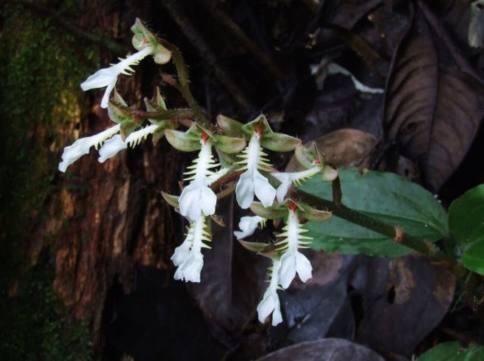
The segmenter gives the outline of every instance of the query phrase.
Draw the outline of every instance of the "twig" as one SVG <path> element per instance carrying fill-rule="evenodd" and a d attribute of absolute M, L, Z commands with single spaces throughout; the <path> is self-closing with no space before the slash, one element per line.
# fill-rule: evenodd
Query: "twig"
<path fill-rule="evenodd" d="M 198 33 L 190 20 L 183 13 L 176 0 L 162 0 L 161 5 L 165 7 L 185 35 L 199 52 L 202 57 L 212 68 L 216 77 L 228 91 L 239 106 L 246 111 L 252 111 L 254 108 L 250 102 L 236 84 L 218 62 L 215 56 L 204 40 Z"/>

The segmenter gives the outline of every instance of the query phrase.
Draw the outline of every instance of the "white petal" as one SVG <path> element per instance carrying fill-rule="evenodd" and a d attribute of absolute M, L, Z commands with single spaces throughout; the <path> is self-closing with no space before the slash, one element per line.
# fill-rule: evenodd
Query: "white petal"
<path fill-rule="evenodd" d="M 96 147 L 103 143 L 107 139 L 108 139 L 120 131 L 120 126 L 116 125 L 105 130 L 99 133 L 92 136 L 81 138 L 75 141 L 72 145 L 65 147 L 62 156 L 62 160 L 58 167 L 59 171 L 65 172 L 68 166 L 69 166 L 80 158 L 84 155 L 89 153 L 91 147 L 94 146 Z"/>
<path fill-rule="evenodd" d="M 295 277 L 296 275 L 296 256 L 295 252 L 286 252 L 281 258 L 281 267 L 279 271 L 279 282 L 282 288 L 287 289 Z"/>
<path fill-rule="evenodd" d="M 108 108 L 110 96 L 116 84 L 117 78 L 112 82 L 106 88 L 101 101 L 101 108 L 105 108 L 104 109 Z"/>
<path fill-rule="evenodd" d="M 81 157 L 86 154 L 88 154 L 91 146 L 90 137 L 82 138 L 77 140 L 71 145 L 64 148 L 62 156 L 62 160 L 59 164 L 58 168 L 60 172 L 65 172 L 68 167 L 69 166 L 76 161 Z"/>
<path fill-rule="evenodd" d="M 198 220 L 202 215 L 202 214 L 207 216 L 215 213 L 216 202 L 217 200 L 215 193 L 206 185 L 202 182 L 193 182 L 184 188 L 179 198 L 180 213 L 192 222 Z"/>
<path fill-rule="evenodd" d="M 172 261 L 175 266 L 179 266 L 185 262 L 190 254 L 191 242 L 186 240 L 181 244 L 181 245 L 176 248 L 171 258 Z"/>
<path fill-rule="evenodd" d="M 109 66 L 111 67 L 101 69 L 91 75 L 80 85 L 82 90 L 85 91 L 93 89 L 106 87 L 116 82 L 117 77 L 119 74 L 118 70 L 113 66 Z"/>
<path fill-rule="evenodd" d="M 190 254 L 183 264 L 180 265 L 175 273 L 174 278 L 176 280 L 181 280 L 186 282 L 190 282 L 199 283 L 201 278 L 200 276 L 203 265 L 203 255 L 199 252 L 195 251 L 191 251 Z"/>
<path fill-rule="evenodd" d="M 217 200 L 216 194 L 214 193 L 212 189 L 207 186 L 204 186 L 200 191 L 200 202 L 203 215 L 207 216 L 212 215 L 216 212 L 215 211 Z"/>
<path fill-rule="evenodd" d="M 258 319 L 262 324 L 270 314 L 277 308 L 279 308 L 279 299 L 276 291 L 269 287 L 266 291 L 261 302 L 260 302 L 257 307 Z"/>
<path fill-rule="evenodd" d="M 305 255 L 299 252 L 297 252 L 296 257 L 296 270 L 299 277 L 302 282 L 306 282 L 308 280 L 312 277 L 312 266 L 310 262 Z"/>
<path fill-rule="evenodd" d="M 201 214 L 201 210 L 199 200 L 199 189 L 200 185 L 197 183 L 192 183 L 183 189 L 183 190 L 179 198 L 179 205 L 180 213 L 191 221 L 195 221 L 199 218 Z"/>
<path fill-rule="evenodd" d="M 237 202 L 242 209 L 246 209 L 250 207 L 254 199 L 254 188 L 252 172 L 246 171 L 239 178 L 238 182 L 236 186 L 236 198 Z"/>
<path fill-rule="evenodd" d="M 258 225 L 264 221 L 264 218 L 263 218 L 259 216 L 245 216 L 240 218 L 240 220 L 238 225 L 241 231 L 234 231 L 234 234 L 238 240 L 251 236 L 255 231 L 257 229 Z"/>
<path fill-rule="evenodd" d="M 281 258 L 281 267 L 279 273 L 279 278 L 280 284 L 282 288 L 287 289 L 297 274 L 302 282 L 306 282 L 308 280 L 312 277 L 312 266 L 310 262 L 305 255 L 297 251 L 289 251 L 284 254 Z"/>
<path fill-rule="evenodd" d="M 281 203 L 283 202 L 285 198 L 290 186 L 292 181 L 290 173 L 282 173 L 275 172 L 277 173 L 270 173 L 281 183 L 278 187 L 276 193 L 276 197 L 278 202 Z"/>
<path fill-rule="evenodd" d="M 257 197 L 261 202 L 264 207 L 269 207 L 273 205 L 274 200 L 276 196 L 276 191 L 272 185 L 269 182 L 267 178 L 257 171 L 254 171 L 254 190 Z"/>
<path fill-rule="evenodd" d="M 119 152 L 127 148 L 127 146 L 122 137 L 118 134 L 107 140 L 99 150 L 99 155 L 98 162 L 103 163 L 108 159 L 114 156 Z"/>
<path fill-rule="evenodd" d="M 277 307 L 275 307 L 273 312 L 272 315 L 272 326 L 276 326 L 281 323 L 283 322 L 283 320 L 281 311 L 280 306 L 280 302 L 278 302 Z"/>

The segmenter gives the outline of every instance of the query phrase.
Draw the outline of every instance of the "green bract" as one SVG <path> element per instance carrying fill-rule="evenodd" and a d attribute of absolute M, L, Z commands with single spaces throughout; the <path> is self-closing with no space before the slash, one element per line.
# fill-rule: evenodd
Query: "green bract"
<path fill-rule="evenodd" d="M 200 149 L 201 145 L 200 141 L 201 137 L 201 131 L 199 127 L 194 125 L 184 132 L 171 129 L 166 129 L 165 134 L 167 141 L 176 149 L 180 151 L 187 152 L 192 152 Z"/>
<path fill-rule="evenodd" d="M 298 138 L 293 137 L 286 134 L 273 132 L 269 124 L 265 115 L 261 115 L 252 121 L 242 126 L 242 130 L 246 135 L 250 137 L 255 131 L 261 134 L 260 144 L 265 148 L 277 152 L 286 152 L 294 150 L 301 142 Z"/>
<path fill-rule="evenodd" d="M 138 124 L 133 117 L 129 109 L 127 104 L 121 96 L 115 91 L 114 92 L 113 100 L 109 102 L 108 109 L 108 114 L 110 119 L 115 123 L 120 124 L 121 128 L 121 133 L 125 136 L 132 132 L 132 131 L 138 127 Z"/>
<path fill-rule="evenodd" d="M 244 138 L 239 138 L 222 135 L 213 135 L 211 138 L 214 145 L 217 149 L 224 153 L 229 154 L 233 154 L 241 152 L 246 146 L 246 142 Z"/>

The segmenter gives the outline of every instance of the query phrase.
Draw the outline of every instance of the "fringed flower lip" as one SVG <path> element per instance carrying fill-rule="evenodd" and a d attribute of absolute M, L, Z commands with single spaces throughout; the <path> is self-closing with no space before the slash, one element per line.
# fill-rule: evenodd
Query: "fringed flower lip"
<path fill-rule="evenodd" d="M 265 292 L 262 299 L 258 305 L 257 310 L 258 318 L 259 322 L 264 323 L 267 318 L 272 314 L 272 325 L 275 326 L 283 322 L 281 310 L 279 297 L 277 291 L 279 287 L 279 279 L 281 263 L 281 260 L 277 258 L 272 258 L 272 266 L 269 273 L 269 283 L 268 287 Z"/>
<path fill-rule="evenodd" d="M 106 88 L 101 101 L 101 107 L 106 108 L 108 107 L 110 96 L 116 85 L 119 75 L 123 74 L 128 76 L 134 73 L 132 66 L 136 65 L 142 60 L 153 53 L 153 47 L 148 46 L 133 54 L 128 56 L 124 59 L 120 59 L 120 62 L 99 70 L 87 78 L 81 85 L 81 89 L 85 91 L 98 88 Z"/>
<path fill-rule="evenodd" d="M 185 180 L 190 181 L 190 184 L 184 188 L 179 198 L 179 205 L 180 213 L 190 221 L 195 221 L 200 217 L 213 215 L 215 211 L 217 199 L 216 195 L 210 187 L 210 178 L 214 173 L 213 169 L 219 166 L 215 161 L 212 152 L 212 145 L 207 135 L 203 132 L 200 141 L 200 150 L 197 157 L 189 167 L 187 172 L 185 172 Z"/>
<path fill-rule="evenodd" d="M 254 132 L 250 139 L 248 146 L 244 150 L 241 156 L 241 160 L 236 163 L 240 170 L 246 170 L 240 176 L 236 186 L 236 198 L 239 205 L 242 209 L 248 209 L 256 196 L 265 207 L 270 207 L 273 203 L 276 195 L 276 191 L 267 178 L 258 171 L 261 170 L 270 171 L 271 167 L 266 154 L 263 150 L 260 143 L 260 133 Z"/>
<path fill-rule="evenodd" d="M 300 222 L 297 213 L 297 206 L 293 201 L 288 201 L 288 217 L 282 233 L 275 236 L 282 239 L 276 243 L 277 249 L 281 254 L 280 283 L 283 289 L 287 289 L 297 274 L 302 282 L 305 282 L 312 277 L 312 265 L 305 255 L 298 250 L 301 248 L 307 248 L 311 242 L 312 238 L 304 235 L 307 231 Z"/>
<path fill-rule="evenodd" d="M 107 140 L 115 135 L 120 132 L 120 125 L 118 124 L 92 136 L 80 138 L 76 140 L 73 144 L 64 148 L 62 156 L 62 160 L 58 166 L 59 171 L 65 172 L 69 166 L 83 156 L 89 153 L 91 147 L 95 147 L 97 149 Z"/>
<path fill-rule="evenodd" d="M 211 241 L 211 240 L 206 217 L 199 217 L 195 222 L 190 223 L 185 240 L 181 245 L 176 248 L 174 253 L 171 258 L 172 262 L 177 268 L 174 278 L 181 281 L 199 283 L 201 279 L 201 273 L 204 263 L 203 259 L 202 248 L 211 248 L 206 244 Z"/>
<path fill-rule="evenodd" d="M 277 202 L 282 203 L 283 202 L 291 185 L 293 184 L 298 185 L 300 184 L 309 178 L 321 172 L 321 167 L 318 163 L 312 167 L 308 169 L 302 171 L 296 172 L 274 172 L 270 174 L 280 182 L 281 182 L 277 189 L 276 194 Z"/>

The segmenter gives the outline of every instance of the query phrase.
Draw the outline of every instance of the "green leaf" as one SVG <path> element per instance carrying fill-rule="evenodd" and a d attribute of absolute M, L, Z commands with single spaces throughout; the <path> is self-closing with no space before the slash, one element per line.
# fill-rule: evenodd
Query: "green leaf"
<path fill-rule="evenodd" d="M 453 237 L 458 244 L 464 246 L 483 238 L 484 232 L 484 185 L 480 185 L 468 191 L 463 195 L 454 201 L 449 208 L 449 224 L 452 237 Z"/>
<path fill-rule="evenodd" d="M 288 152 L 293 150 L 301 143 L 300 139 L 281 133 L 271 133 L 269 134 L 264 134 L 261 140 L 261 145 L 265 148 L 277 152 Z"/>
<path fill-rule="evenodd" d="M 447 217 L 444 209 L 431 193 L 418 185 L 394 174 L 374 171 L 361 172 L 352 168 L 339 170 L 342 192 L 342 203 L 352 209 L 402 229 L 408 235 L 422 240 L 433 241 L 449 237 Z M 323 223 L 309 222 L 310 236 L 314 237 L 313 247 L 317 249 L 323 249 L 348 253 L 363 253 L 375 255 L 398 256 L 411 251 L 390 238 L 356 225 L 335 216 Z M 302 190 L 325 200 L 332 200 L 332 189 L 331 184 L 322 180 L 320 176 L 314 176 L 298 187 Z"/>
<path fill-rule="evenodd" d="M 474 272 L 484 275 L 484 235 L 482 235 L 480 239 L 467 247 L 462 255 L 458 261 L 463 264 L 466 268 Z"/>
<path fill-rule="evenodd" d="M 480 361 L 484 360 L 484 347 L 482 346 L 472 345 L 467 348 L 462 347 L 458 342 L 446 342 L 438 345 L 429 350 L 418 357 L 417 361 Z"/>
<path fill-rule="evenodd" d="M 456 251 L 460 257 L 459 262 L 463 264 L 466 268 L 477 273 L 484 274 L 484 185 L 480 185 L 468 191 L 463 195 L 454 201 L 449 208 L 449 224 L 451 234 L 457 248 Z"/>
<path fill-rule="evenodd" d="M 309 231 L 307 235 L 313 238 L 311 248 L 328 252 L 337 252 L 345 254 L 364 254 L 372 256 L 397 257 L 411 253 L 410 249 L 395 242 L 385 236 L 337 217 L 333 215 L 332 217 L 324 221 L 310 221 L 304 227 Z"/>

